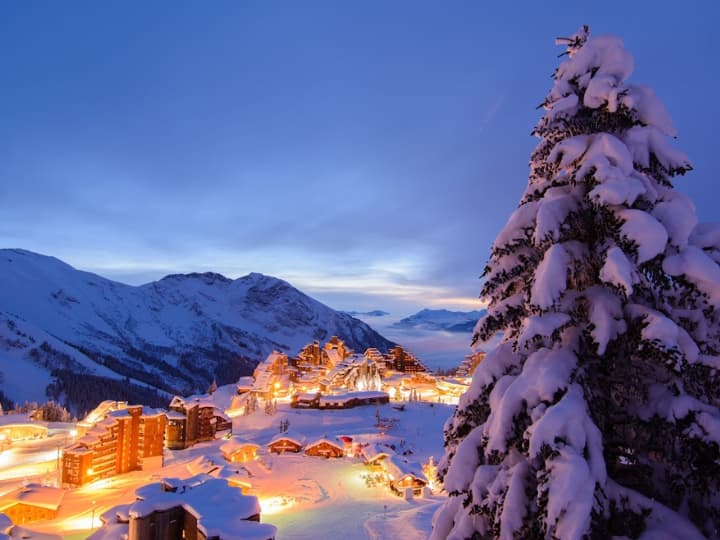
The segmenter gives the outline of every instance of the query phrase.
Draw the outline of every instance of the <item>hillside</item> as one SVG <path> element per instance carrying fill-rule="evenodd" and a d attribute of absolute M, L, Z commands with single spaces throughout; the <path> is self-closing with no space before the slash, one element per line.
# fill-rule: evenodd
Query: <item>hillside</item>
<path fill-rule="evenodd" d="M 391 343 L 358 319 L 332 309 L 311 298 L 280 279 L 255 273 L 233 280 L 214 273 L 174 275 L 140 286 L 131 286 L 78 270 L 57 259 L 22 250 L 0 250 L 0 379 L 3 393 L 11 400 L 44 399 L 44 394 L 68 403 L 71 407 L 84 409 L 99 387 L 115 381 L 136 392 L 161 392 L 159 399 L 163 402 L 166 394 L 188 394 L 205 390 L 214 378 L 220 384 L 231 382 L 251 372 L 257 362 L 276 349 L 294 354 L 299 348 L 315 339 L 322 340 L 336 334 L 358 352 L 367 347 L 388 348 Z M 90 385 L 94 393 L 92 397 L 82 396 Z M 77 385 L 78 374 L 85 378 L 85 384 Z M 98 384 L 88 385 L 87 380 L 94 380 Z"/>

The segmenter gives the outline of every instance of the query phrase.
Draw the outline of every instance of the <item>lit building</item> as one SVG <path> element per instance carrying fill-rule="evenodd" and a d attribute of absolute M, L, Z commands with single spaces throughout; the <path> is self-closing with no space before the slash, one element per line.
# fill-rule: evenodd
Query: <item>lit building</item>
<path fill-rule="evenodd" d="M 367 360 L 375 363 L 379 370 L 382 376 L 388 368 L 392 369 L 392 364 L 378 349 L 374 348 L 369 348 L 365 351 L 364 356 Z"/>
<path fill-rule="evenodd" d="M 225 460 L 229 462 L 247 462 L 255 459 L 259 448 L 259 445 L 237 438 L 233 438 L 219 447 Z"/>
<path fill-rule="evenodd" d="M 461 363 L 456 372 L 456 376 L 461 377 L 472 377 L 473 374 L 477 366 L 481 363 L 484 358 L 486 353 L 483 351 L 479 351 L 469 355 L 467 355 Z"/>
<path fill-rule="evenodd" d="M 381 464 L 386 473 L 390 489 L 395 493 L 402 496 L 407 496 L 408 490 L 414 495 L 422 495 L 424 488 L 428 485 L 428 481 L 423 470 L 421 465 L 413 462 L 409 462 L 393 454 L 382 461 Z"/>
<path fill-rule="evenodd" d="M 63 489 L 45 486 L 38 484 L 30 484 L 10 491 L 0 497 L 0 512 L 4 513 L 15 524 L 24 524 L 36 521 L 53 519 L 56 517 L 65 492 Z"/>
<path fill-rule="evenodd" d="M 126 409 L 128 406 L 128 401 L 105 400 L 97 405 L 93 410 L 88 413 L 84 419 L 77 423 L 77 429 L 80 436 L 84 435 L 88 431 L 93 428 L 96 424 L 104 419 L 110 412 Z"/>
<path fill-rule="evenodd" d="M 211 540 L 227 539 L 274 540 L 277 530 L 275 526 L 260 522 L 260 505 L 257 497 L 243 494 L 240 489 L 230 487 L 225 480 L 209 478 L 206 474 L 184 480 L 170 479 L 140 487 L 136 492 L 136 499 L 134 503 L 114 507 L 100 517 L 104 525 L 87 540 L 106 540 L 110 538 L 126 538 L 130 540 L 174 540 L 178 539 Z"/>
<path fill-rule="evenodd" d="M 4 415 L 0 414 L 0 441 L 15 441 L 29 439 L 45 438 L 48 434 L 48 428 L 46 423 L 33 421 L 28 414 L 21 414 L 10 414 Z"/>
<path fill-rule="evenodd" d="M 420 372 L 428 371 L 427 370 L 420 360 L 411 353 L 405 350 L 401 346 L 397 345 L 394 349 L 390 350 L 387 357 L 392 368 L 398 371 L 407 373 Z"/>
<path fill-rule="evenodd" d="M 165 430 L 167 419 L 164 411 L 137 405 L 123 409 L 111 411 L 74 444 L 63 451 L 62 462 L 62 483 L 71 486 L 79 486 L 93 480 L 112 476 L 135 470 L 152 470 L 162 467 Z"/>
<path fill-rule="evenodd" d="M 170 449 L 184 449 L 192 446 L 198 442 L 211 440 L 215 439 L 219 432 L 229 432 L 232 428 L 232 422 L 226 415 L 217 408 L 211 400 L 198 397 L 183 398 L 175 395 L 169 406 L 167 426 L 165 436 L 166 445 Z"/>

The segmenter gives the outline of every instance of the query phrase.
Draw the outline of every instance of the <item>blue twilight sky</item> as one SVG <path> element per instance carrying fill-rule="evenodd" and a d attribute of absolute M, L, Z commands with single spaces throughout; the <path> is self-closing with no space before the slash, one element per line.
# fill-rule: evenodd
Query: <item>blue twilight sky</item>
<path fill-rule="evenodd" d="M 535 109 L 551 86 L 550 76 L 558 61 L 554 37 L 573 33 L 584 22 L 596 33 L 620 34 L 637 62 L 632 82 L 651 85 L 667 106 L 680 133 L 676 145 L 690 156 L 696 170 L 676 183 L 695 200 L 701 221 L 718 221 L 718 184 L 720 48 L 717 33 L 720 2 L 555 2 L 266 0 L 225 2 L 15 1 L 0 2 L 0 247 L 20 247 L 59 257 L 76 267 L 135 285 L 175 272 L 216 271 L 235 277 L 254 271 L 280 276 L 339 310 L 382 308 L 403 315 L 419 307 L 476 308 L 481 273 L 493 239 L 517 203 L 527 180 L 529 154 L 537 142 L 528 135 L 541 113 Z"/>

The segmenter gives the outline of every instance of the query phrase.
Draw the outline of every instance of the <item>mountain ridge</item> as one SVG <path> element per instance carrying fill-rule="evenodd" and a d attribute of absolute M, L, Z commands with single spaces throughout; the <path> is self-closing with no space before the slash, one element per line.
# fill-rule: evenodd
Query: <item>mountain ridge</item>
<path fill-rule="evenodd" d="M 486 311 L 484 310 L 475 310 L 467 312 L 459 311 L 453 311 L 445 309 L 431 309 L 425 308 L 392 324 L 392 328 L 407 330 L 418 329 L 438 331 L 456 332 L 458 333 L 471 332 L 478 320 Z"/>
<path fill-rule="evenodd" d="M 57 258 L 20 249 L 1 249 L 0 254 L 0 378 L 7 397 L 20 401 L 23 384 L 38 384 L 23 379 L 23 372 L 31 373 L 38 380 L 45 371 L 46 395 L 73 405 L 81 400 L 68 389 L 73 373 L 122 381 L 155 392 L 162 398 L 172 393 L 187 394 L 205 390 L 213 379 L 220 384 L 236 381 L 239 376 L 250 374 L 256 363 L 276 349 L 293 354 L 307 343 L 337 335 L 351 347 L 361 352 L 366 347 L 388 348 L 393 344 L 360 320 L 329 308 L 280 279 L 254 272 L 234 280 L 213 272 L 168 275 L 156 281 L 137 286 L 120 283 L 89 272 L 78 270 Z"/>

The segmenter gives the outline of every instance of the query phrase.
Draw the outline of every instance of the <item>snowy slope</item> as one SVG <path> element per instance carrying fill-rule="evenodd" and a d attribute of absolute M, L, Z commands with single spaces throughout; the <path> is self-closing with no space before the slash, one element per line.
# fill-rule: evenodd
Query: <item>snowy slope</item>
<path fill-rule="evenodd" d="M 31 397 L 22 395 L 22 373 L 33 371 L 34 387 L 49 382 L 52 369 L 126 379 L 169 392 L 186 394 L 205 390 L 214 377 L 221 385 L 251 371 L 255 364 L 274 349 L 295 353 L 301 347 L 314 339 L 324 340 L 337 334 L 352 348 L 361 351 L 370 346 L 386 349 L 391 343 L 361 321 L 321 304 L 279 279 L 254 273 L 235 280 L 213 273 L 168 276 L 158 281 L 136 287 L 108 280 L 97 275 L 77 270 L 57 259 L 22 250 L 0 250 L 0 370 L 4 375 L 3 391 L 14 400 L 41 399 L 36 390 Z M 21 370 L 14 369 L 18 361 L 28 368 Z"/>
<path fill-rule="evenodd" d="M 454 332 L 471 332 L 477 321 L 485 312 L 484 310 L 479 310 L 467 312 L 453 311 L 442 309 L 423 309 L 417 313 L 401 320 L 392 325 L 396 328 L 411 329 L 440 330 Z"/>

